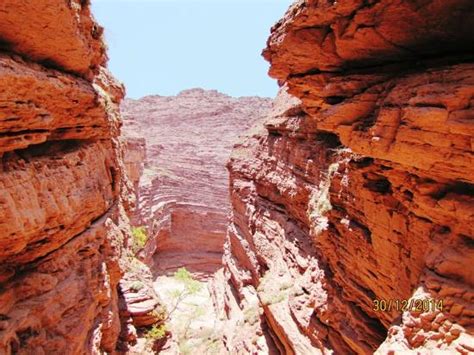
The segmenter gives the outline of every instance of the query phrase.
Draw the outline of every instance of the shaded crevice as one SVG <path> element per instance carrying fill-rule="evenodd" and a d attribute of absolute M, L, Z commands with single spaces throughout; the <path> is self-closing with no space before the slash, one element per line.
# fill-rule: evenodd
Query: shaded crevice
<path fill-rule="evenodd" d="M 347 98 L 343 96 L 329 96 L 324 98 L 324 102 L 330 105 L 336 105 L 343 102 Z"/>
<path fill-rule="evenodd" d="M 326 71 L 318 69 L 313 69 L 300 73 L 293 73 L 288 76 L 287 82 L 294 78 L 302 78 L 309 76 L 323 74 L 329 74 L 342 77 L 353 75 L 374 74 L 382 74 L 402 76 L 411 73 L 436 69 L 459 64 L 474 62 L 474 48 L 469 51 L 453 51 L 440 54 L 436 56 L 428 54 L 424 55 L 420 55 L 415 58 L 400 60 L 389 60 L 382 62 L 378 62 L 368 65 L 366 60 L 348 62 L 341 68 L 337 70 Z"/>
<path fill-rule="evenodd" d="M 0 37 L 0 51 L 8 51 L 8 52 L 12 50 L 12 43 L 5 39 Z"/>
<path fill-rule="evenodd" d="M 469 196 L 470 197 L 474 197 L 474 184 L 472 184 L 465 182 L 458 181 L 451 184 L 445 186 L 441 189 L 431 195 L 434 199 L 439 200 L 443 199 L 447 194 L 452 193 L 459 195 Z"/>
<path fill-rule="evenodd" d="M 356 220 L 352 218 L 351 218 L 349 226 L 350 228 L 354 228 L 358 229 L 361 233 L 365 240 L 368 244 L 372 244 L 372 233 L 370 229 L 366 226 Z"/>
<path fill-rule="evenodd" d="M 0 134 L 0 139 L 7 137 L 13 137 L 17 136 L 26 135 L 38 134 L 47 133 L 51 131 L 44 129 L 38 129 L 36 130 L 27 130 L 15 131 L 5 132 Z"/>
<path fill-rule="evenodd" d="M 73 139 L 69 140 L 53 140 L 38 144 L 29 145 L 28 147 L 7 152 L 4 153 L 2 159 L 5 169 L 11 164 L 15 164 L 18 156 L 26 162 L 28 162 L 35 158 L 61 156 L 61 155 L 74 152 L 87 145 L 94 143 L 96 141 L 91 139 L 83 140 L 78 140 Z"/>
<path fill-rule="evenodd" d="M 373 192 L 383 195 L 391 194 L 393 191 L 392 192 L 392 187 L 390 181 L 386 178 L 382 176 L 376 177 L 372 179 L 366 176 L 367 182 L 362 186 Z"/>
<path fill-rule="evenodd" d="M 323 131 L 319 131 L 315 136 L 315 140 L 318 142 L 324 143 L 325 147 L 329 150 L 333 150 L 342 147 L 342 144 L 337 134 L 330 132 Z"/>

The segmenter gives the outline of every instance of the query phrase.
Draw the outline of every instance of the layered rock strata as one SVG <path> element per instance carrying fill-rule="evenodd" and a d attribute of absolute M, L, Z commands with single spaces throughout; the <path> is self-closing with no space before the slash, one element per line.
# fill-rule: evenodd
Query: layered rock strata
<path fill-rule="evenodd" d="M 471 265 L 474 260 L 473 242 L 474 198 L 473 150 L 474 94 L 473 37 L 470 29 L 474 19 L 474 7 L 471 1 L 370 1 L 307 1 L 296 2 L 280 22 L 274 26 L 264 56 L 271 64 L 270 74 L 285 85 L 264 128 L 254 132 L 236 148 L 229 164 L 233 215 L 228 237 L 226 259 L 228 275 L 243 301 L 250 292 L 256 294 L 264 312 L 264 317 L 281 352 L 305 354 L 333 351 L 343 354 L 417 350 L 422 351 L 441 350 L 463 353 L 473 352 L 474 277 Z M 424 309 L 401 309 L 394 302 L 411 304 L 411 300 L 426 300 Z M 377 310 L 376 300 L 392 300 L 392 306 Z M 242 339 L 240 347 L 256 349 L 250 340 Z"/>
<path fill-rule="evenodd" d="M 154 265 L 155 272 L 168 273 L 184 265 L 196 274 L 209 275 L 221 267 L 221 263 L 229 208 L 227 172 L 225 168 L 232 146 L 238 138 L 239 134 L 247 129 L 253 120 L 264 115 L 270 106 L 272 100 L 255 97 L 232 98 L 216 91 L 194 89 L 184 91 L 174 97 L 148 96 L 138 100 L 126 99 L 121 107 L 124 119 L 124 134 L 128 145 L 131 149 L 126 160 L 132 175 L 143 169 L 137 192 L 138 196 L 137 211 L 133 217 L 135 225 L 147 226 L 149 240 L 141 254 L 147 264 Z M 146 159 L 138 154 L 141 148 L 135 142 L 142 137 L 146 139 Z"/>
<path fill-rule="evenodd" d="M 102 40 L 102 29 L 91 16 L 88 1 L 6 1 L 0 3 L 0 307 L 0 354 L 60 353 L 75 354 L 110 352 L 115 351 L 120 331 L 118 283 L 127 265 L 126 253 L 128 226 L 124 208 L 131 202 L 121 198 L 127 183 L 123 179 L 119 145 L 116 138 L 119 133 L 119 105 L 124 89 L 107 73 L 105 46 Z"/>

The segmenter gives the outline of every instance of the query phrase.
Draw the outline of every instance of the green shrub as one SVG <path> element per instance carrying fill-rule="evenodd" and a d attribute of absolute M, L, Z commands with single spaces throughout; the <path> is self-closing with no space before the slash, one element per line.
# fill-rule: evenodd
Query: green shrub
<path fill-rule="evenodd" d="M 185 282 L 186 282 L 193 279 L 192 275 L 185 267 L 181 267 L 183 268 L 180 268 L 176 271 L 175 272 L 173 276 L 178 280 Z"/>
<path fill-rule="evenodd" d="M 155 341 L 158 340 L 163 339 L 167 334 L 167 328 L 165 324 L 160 324 L 162 325 L 153 325 L 151 329 L 146 332 L 145 337 L 149 340 Z"/>
<path fill-rule="evenodd" d="M 137 252 L 144 247 L 146 243 L 148 238 L 145 227 L 141 226 L 139 227 L 132 227 L 131 229 L 133 240 L 133 250 L 135 253 Z"/>
<path fill-rule="evenodd" d="M 199 281 L 195 280 L 194 280 L 192 275 L 186 268 L 182 267 L 177 270 L 173 275 L 176 280 L 180 281 L 184 284 L 185 288 L 185 292 L 188 294 L 193 294 L 199 292 L 202 286 Z"/>

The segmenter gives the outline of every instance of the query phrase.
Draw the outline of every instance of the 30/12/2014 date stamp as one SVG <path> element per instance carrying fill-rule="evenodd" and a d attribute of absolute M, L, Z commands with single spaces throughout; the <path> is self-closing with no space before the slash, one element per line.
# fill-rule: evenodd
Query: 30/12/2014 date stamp
<path fill-rule="evenodd" d="M 373 310 L 376 312 L 383 312 L 398 311 L 402 312 L 407 311 L 426 312 L 443 311 L 443 300 L 431 299 L 387 299 L 389 300 L 381 299 L 376 299 L 372 301 L 373 303 Z"/>

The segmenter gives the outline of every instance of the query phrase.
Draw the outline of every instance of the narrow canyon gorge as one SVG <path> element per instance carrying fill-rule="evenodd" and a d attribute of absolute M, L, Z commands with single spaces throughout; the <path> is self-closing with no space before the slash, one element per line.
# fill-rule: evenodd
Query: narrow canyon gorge
<path fill-rule="evenodd" d="M 104 29 L 94 20 L 89 0 L 0 1 L 0 354 L 474 354 L 474 3 L 470 0 L 297 0 L 272 28 L 263 54 L 280 89 L 276 99 L 253 96 L 232 97 L 214 90 L 184 88 L 177 96 L 148 95 L 139 99 L 124 98 L 126 89 L 108 70 Z"/>
<path fill-rule="evenodd" d="M 255 120 L 262 120 L 271 106 L 271 100 L 255 97 L 232 98 L 217 92 L 191 88 L 174 97 L 147 96 L 139 100 L 127 99 L 121 104 L 124 124 L 122 131 L 128 148 L 125 152 L 125 164 L 136 186 L 137 204 L 132 220 L 136 226 L 145 226 L 149 235 L 153 237 L 153 242 L 147 244 L 141 254 L 148 265 L 153 265 L 153 269 L 161 273 L 172 271 L 184 265 L 195 274 L 210 275 L 221 267 L 224 241 L 227 227 L 227 218 L 230 208 L 226 164 L 233 146 L 237 141 L 240 133 L 245 132 Z"/>

